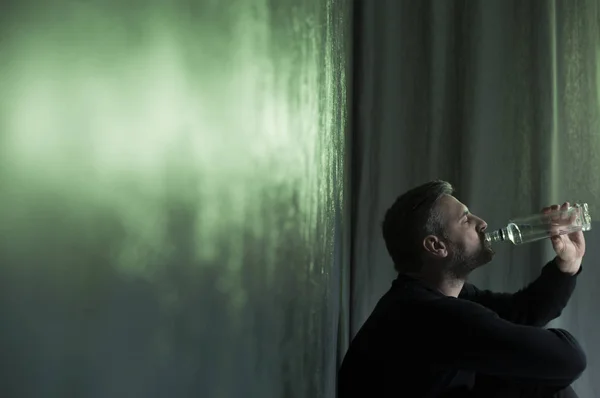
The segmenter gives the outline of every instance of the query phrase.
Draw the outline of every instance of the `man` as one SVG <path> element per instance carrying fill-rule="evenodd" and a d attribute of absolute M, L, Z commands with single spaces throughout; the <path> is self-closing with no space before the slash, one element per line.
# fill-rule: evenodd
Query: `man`
<path fill-rule="evenodd" d="M 577 397 L 570 386 L 586 368 L 586 358 L 576 340 L 565 330 L 542 328 L 550 321 L 560 315 L 572 294 L 585 250 L 585 243 L 582 231 L 550 239 L 557 256 L 544 267 L 536 281 L 515 294 L 501 294 L 480 290 L 466 282 L 469 273 L 492 260 L 494 252 L 483 238 L 487 224 L 453 196 L 453 189 L 448 182 L 433 181 L 402 194 L 386 213 L 382 228 L 386 246 L 399 274 L 391 288 L 381 299 L 350 345 L 339 372 L 339 398 L 360 397 L 386 398 L 391 397 L 421 398 L 446 397 Z M 542 210 L 546 212 L 560 208 L 556 205 Z"/>

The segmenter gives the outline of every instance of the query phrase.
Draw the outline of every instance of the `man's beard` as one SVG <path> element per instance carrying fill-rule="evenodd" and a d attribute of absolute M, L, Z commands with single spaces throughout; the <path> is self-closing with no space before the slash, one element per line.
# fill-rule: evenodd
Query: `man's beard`
<path fill-rule="evenodd" d="M 449 242 L 451 249 L 451 257 L 447 266 L 447 271 L 453 277 L 459 279 L 464 279 L 474 270 L 491 261 L 494 253 L 490 246 L 486 245 L 482 238 L 481 245 L 477 247 L 477 250 L 472 253 L 466 253 L 464 248 L 450 241 Z"/>

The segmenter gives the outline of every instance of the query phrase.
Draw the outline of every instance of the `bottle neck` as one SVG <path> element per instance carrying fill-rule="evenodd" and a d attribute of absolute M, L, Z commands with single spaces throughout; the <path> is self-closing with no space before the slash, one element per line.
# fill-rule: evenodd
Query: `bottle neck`
<path fill-rule="evenodd" d="M 508 232 L 506 228 L 502 228 L 485 234 L 485 239 L 490 243 L 506 241 L 508 238 Z"/>

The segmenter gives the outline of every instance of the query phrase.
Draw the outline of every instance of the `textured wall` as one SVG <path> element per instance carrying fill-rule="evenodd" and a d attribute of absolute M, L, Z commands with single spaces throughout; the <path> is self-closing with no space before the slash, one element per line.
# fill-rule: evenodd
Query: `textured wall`
<path fill-rule="evenodd" d="M 345 168 L 346 86 L 349 33 L 349 0 L 197 1 L 122 3 L 110 2 L 23 2 L 5 5 L 0 20 L 0 212 L 0 387 L 3 397 L 149 398 L 154 397 L 310 397 L 333 396 L 342 257 L 346 243 Z"/>

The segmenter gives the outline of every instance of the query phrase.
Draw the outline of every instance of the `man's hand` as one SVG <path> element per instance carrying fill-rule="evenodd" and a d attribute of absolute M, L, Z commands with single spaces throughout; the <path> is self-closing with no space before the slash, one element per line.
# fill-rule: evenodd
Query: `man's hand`
<path fill-rule="evenodd" d="M 558 236 L 553 236 L 551 240 L 553 248 L 557 255 L 556 264 L 561 271 L 571 275 L 575 275 L 579 271 L 583 257 L 585 253 L 585 239 L 582 231 L 572 233 Z M 569 207 L 569 203 L 567 202 L 561 206 L 555 205 L 543 208 L 541 212 L 547 213 L 561 209 L 565 209 Z M 556 221 L 560 224 L 560 219 Z"/>

